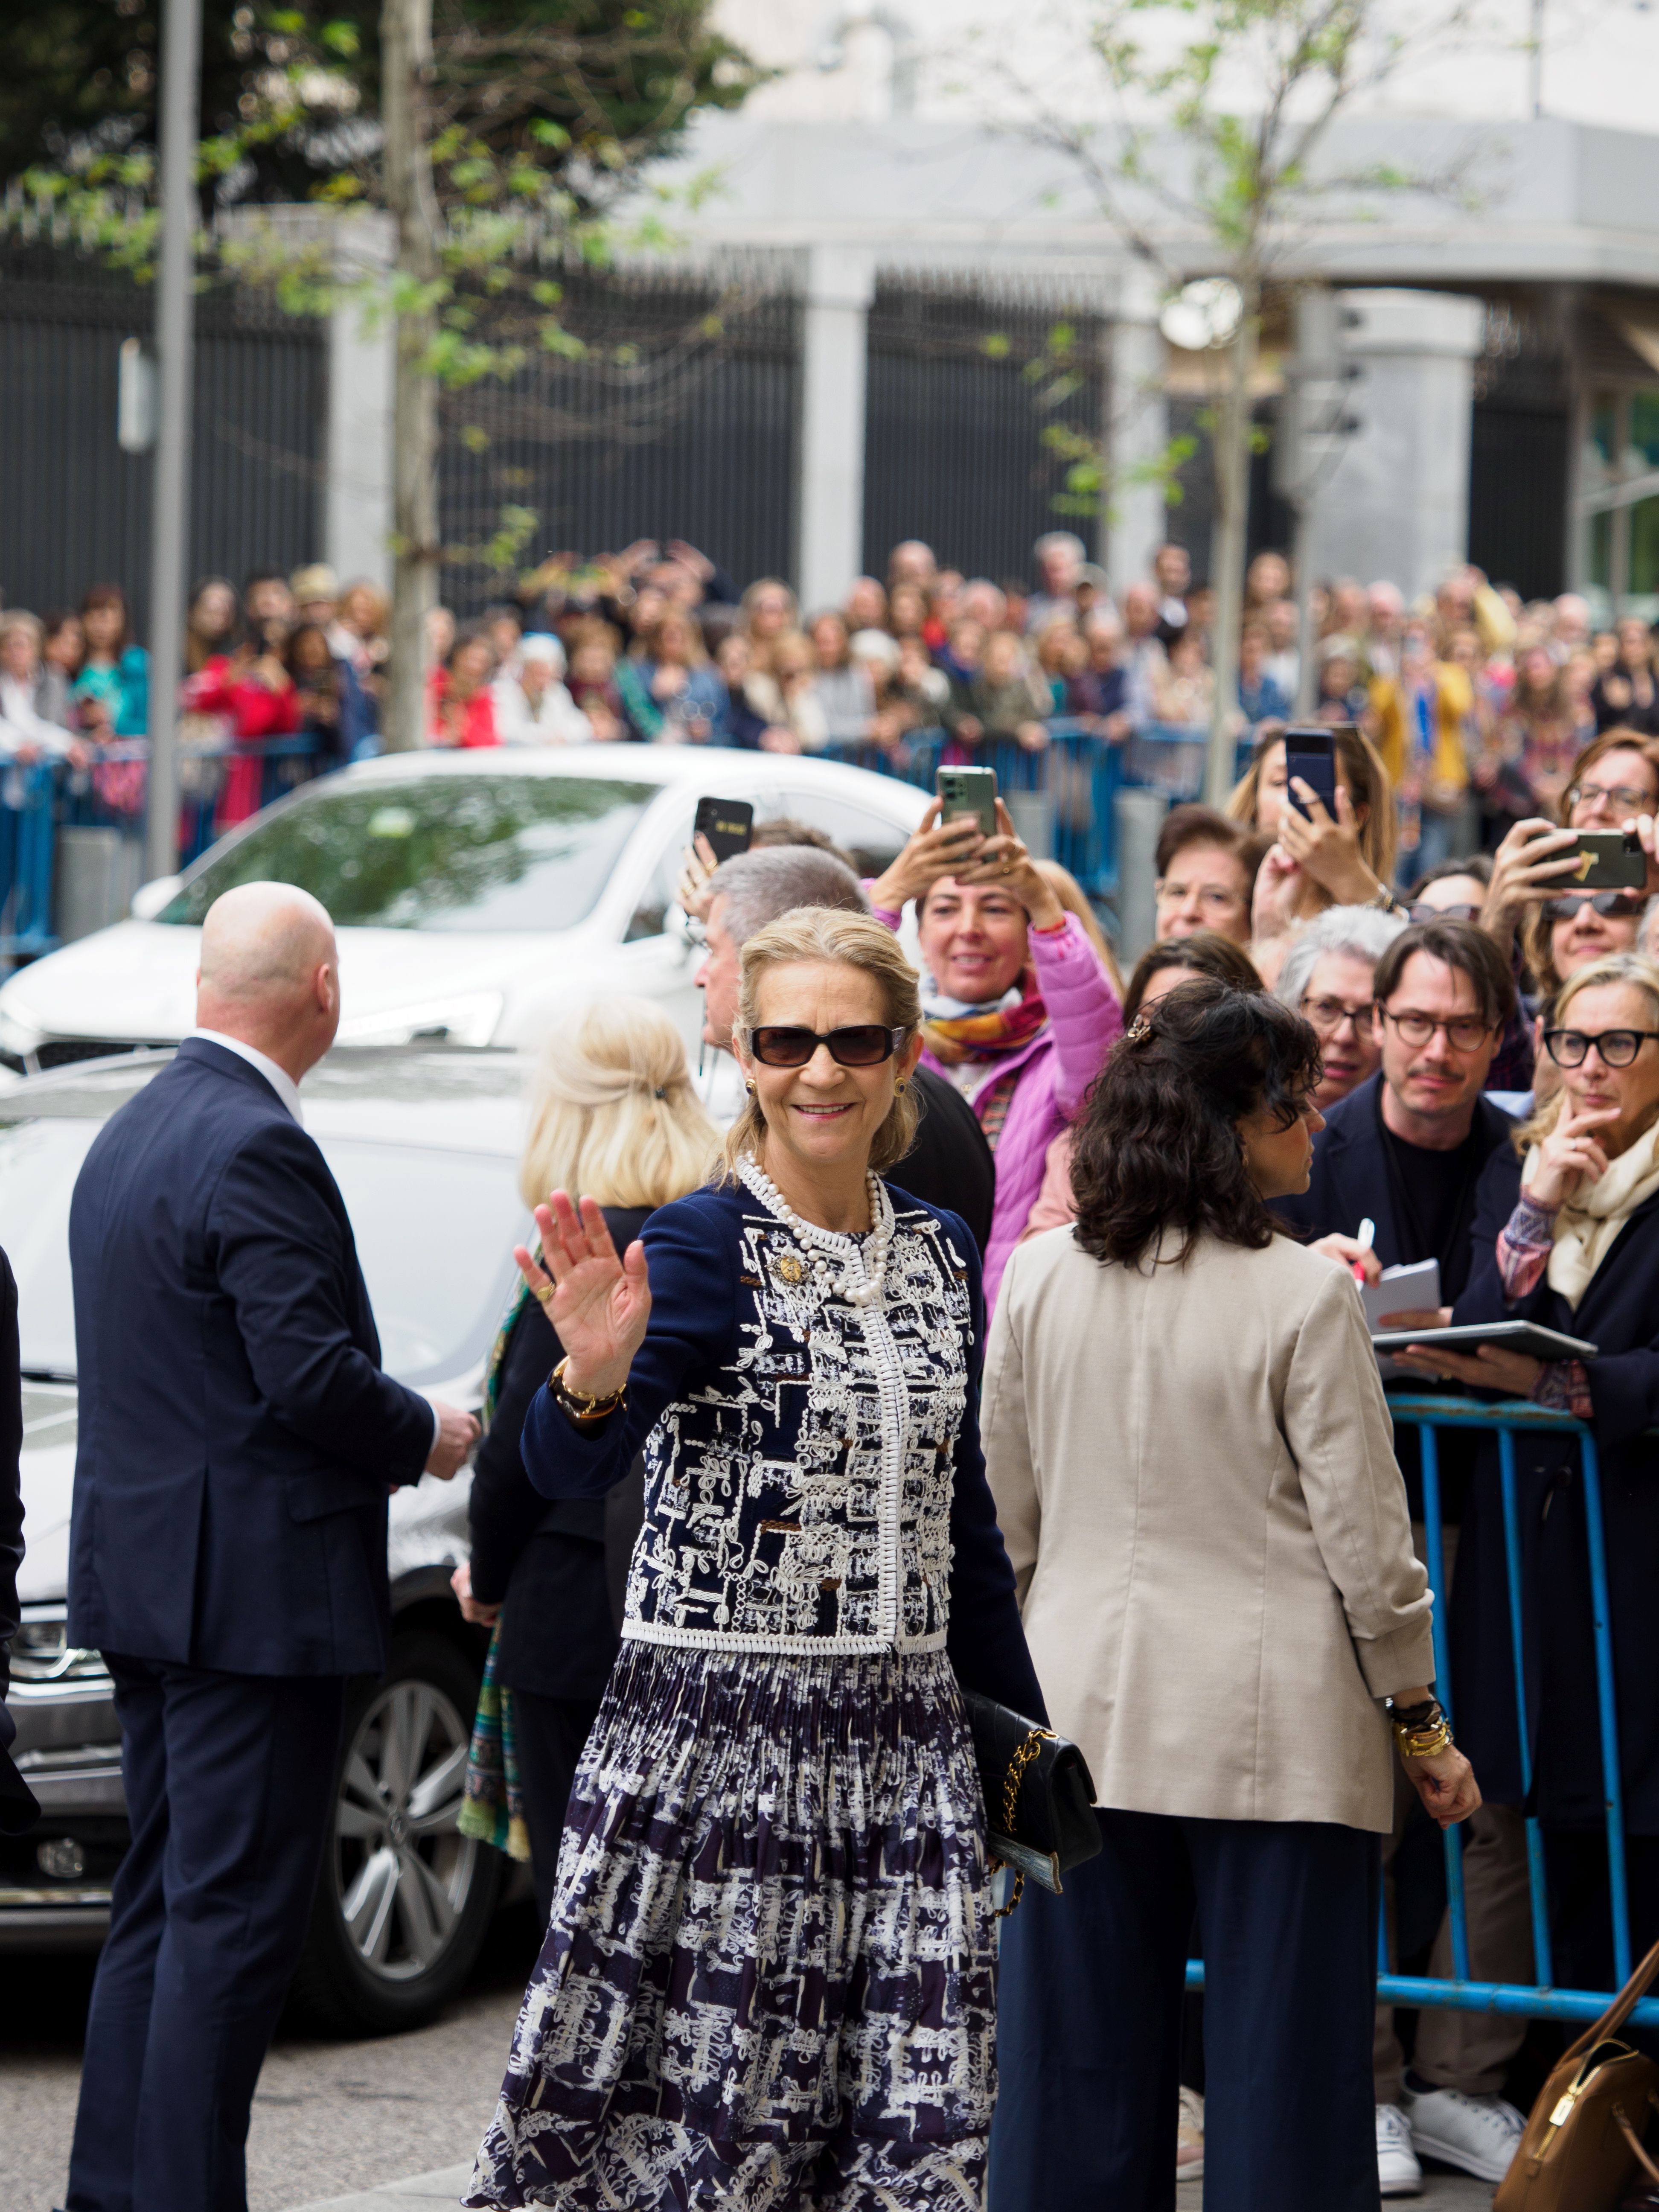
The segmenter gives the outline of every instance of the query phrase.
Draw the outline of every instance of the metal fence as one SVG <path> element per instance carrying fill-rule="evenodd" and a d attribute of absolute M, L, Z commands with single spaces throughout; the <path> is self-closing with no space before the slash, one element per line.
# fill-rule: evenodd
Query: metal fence
<path fill-rule="evenodd" d="M 146 619 L 152 455 L 124 452 L 118 442 L 117 397 L 120 346 L 128 337 L 148 340 L 153 326 L 154 292 L 104 268 L 94 259 L 45 246 L 0 245 L 0 387 L 6 398 L 6 435 L 0 442 L 0 589 L 8 605 L 76 605 L 90 582 L 115 580 L 127 588 L 141 634 Z M 326 333 L 315 319 L 286 317 L 259 295 L 211 291 L 198 302 L 189 553 L 191 573 L 224 572 L 239 582 L 253 568 L 288 568 L 317 556 L 321 540 L 326 379 Z"/>
<path fill-rule="evenodd" d="M 1597 2020 L 1630 1975 L 1633 1963 L 1605 1531 L 1599 1457 L 1593 1429 L 1574 1417 L 1521 1401 L 1494 1405 L 1462 1399 L 1401 1395 L 1389 1400 L 1395 1422 L 1414 1427 L 1419 1434 L 1429 1583 L 1436 1594 L 1433 1629 L 1437 1694 L 1455 1723 L 1446 1611 L 1440 1595 L 1447 1589 L 1438 1446 L 1439 1431 L 1449 1428 L 1491 1433 L 1496 1439 L 1523 1792 L 1531 1798 L 1534 1764 L 1523 1652 L 1526 1633 L 1514 1439 L 1517 1432 L 1550 1431 L 1573 1437 L 1577 1446 L 1587 1541 L 1610 1910 L 1614 1990 L 1589 1991 L 1553 1986 L 1550 1905 L 1543 1832 L 1530 1811 L 1525 1821 L 1535 1984 L 1481 1983 L 1471 1979 L 1462 1872 L 1462 1832 L 1455 1826 L 1443 1837 L 1453 1973 L 1449 1980 L 1389 1972 L 1385 1926 L 1379 1929 L 1378 1997 L 1402 2006 L 1455 2008 L 1581 2022 Z M 1638 2027 L 1659 2028 L 1659 2000 L 1646 1997 L 1630 2015 Z M 1202 1963 L 1188 1962 L 1188 1985 L 1203 1987 Z"/>

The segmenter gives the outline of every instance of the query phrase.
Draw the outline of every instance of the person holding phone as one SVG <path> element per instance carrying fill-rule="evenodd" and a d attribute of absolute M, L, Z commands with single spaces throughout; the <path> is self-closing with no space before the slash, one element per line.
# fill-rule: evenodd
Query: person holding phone
<path fill-rule="evenodd" d="M 1655 861 L 1654 817 L 1659 812 L 1659 743 L 1632 729 L 1611 728 L 1595 738 L 1575 759 L 1561 800 L 1559 822 L 1534 814 L 1514 823 L 1494 853 L 1492 882 L 1481 917 L 1482 926 L 1510 953 L 1530 913 L 1574 888 L 1578 849 L 1571 831 L 1634 829 L 1649 856 L 1648 881 L 1640 896 L 1659 894 L 1659 864 Z M 1539 950 L 1535 932 L 1528 947 L 1529 956 Z"/>
<path fill-rule="evenodd" d="M 935 799 L 899 857 L 870 888 L 871 910 L 896 933 L 906 902 L 914 900 L 925 977 L 925 1065 L 954 1085 L 972 1107 L 996 1159 L 995 1206 L 985 1257 L 987 1303 L 994 1305 L 1000 1277 L 1040 1193 L 1048 1146 L 1073 1120 L 1123 1025 L 1119 996 L 1076 916 L 1069 914 L 1017 834 L 1003 799 L 994 802 L 997 835 L 987 838 L 976 820 L 941 820 L 943 802 Z"/>
<path fill-rule="evenodd" d="M 1583 966 L 1564 982 L 1543 1039 L 1560 1085 L 1486 1168 L 1476 1210 L 1474 1270 L 1450 1317 L 1458 1323 L 1524 1318 L 1595 1344 L 1596 1359 L 1546 1363 L 1491 1345 L 1469 1356 L 1436 1347 L 1401 1357 L 1425 1376 L 1443 1376 L 1571 1411 L 1590 1425 L 1600 1456 L 1632 1935 L 1638 1953 L 1659 1937 L 1659 1611 L 1653 1603 L 1653 1562 L 1659 1554 L 1659 1444 L 1651 1434 L 1659 1402 L 1659 966 L 1626 951 Z M 1533 1798 L 1545 1830 L 1552 1901 L 1554 1981 L 1565 1987 L 1613 1987 L 1600 1742 L 1583 1500 L 1575 1443 L 1556 1433 L 1516 1431 L 1516 1494 L 1528 1631 Z M 1449 1618 L 1458 1729 L 1490 1797 L 1516 1822 L 1528 1797 L 1521 1769 L 1496 1443 L 1489 1437 L 1464 1515 Z"/>
<path fill-rule="evenodd" d="M 1287 763 L 1286 733 L 1282 726 L 1265 726 L 1247 772 L 1227 800 L 1226 816 L 1273 841 L 1257 872 L 1253 896 L 1253 957 L 1271 988 L 1296 927 L 1310 915 L 1334 904 L 1369 906 L 1392 911 L 1396 826 L 1393 795 L 1382 762 L 1368 739 L 1351 724 L 1311 734 L 1329 742 L 1331 767 L 1323 797 L 1305 775 L 1292 775 Z"/>

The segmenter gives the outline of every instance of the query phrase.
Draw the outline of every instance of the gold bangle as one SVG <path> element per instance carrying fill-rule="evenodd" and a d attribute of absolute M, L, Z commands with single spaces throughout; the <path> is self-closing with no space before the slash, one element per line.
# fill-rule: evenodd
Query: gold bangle
<path fill-rule="evenodd" d="M 1395 1723 L 1395 1734 L 1403 1756 L 1409 1758 L 1431 1757 L 1453 1746 L 1455 1741 L 1449 1724 L 1443 1717 L 1428 1729 L 1413 1729 L 1401 1723 Z"/>
<path fill-rule="evenodd" d="M 605 1417 L 626 1404 L 626 1383 L 610 1394 L 592 1396 L 577 1391 L 564 1381 L 568 1358 L 568 1353 L 553 1370 L 549 1382 L 554 1394 L 577 1419 L 585 1420 Z"/>

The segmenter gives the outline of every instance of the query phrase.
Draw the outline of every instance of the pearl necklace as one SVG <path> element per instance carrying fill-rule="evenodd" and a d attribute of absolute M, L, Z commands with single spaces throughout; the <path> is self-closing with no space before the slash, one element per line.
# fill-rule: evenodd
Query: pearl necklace
<path fill-rule="evenodd" d="M 866 1252 L 855 1237 L 805 1222 L 789 1205 L 769 1176 L 751 1156 L 739 1163 L 739 1174 L 749 1188 L 793 1234 L 805 1252 L 820 1291 L 834 1290 L 860 1310 L 876 1304 L 882 1296 L 894 1228 L 893 1209 L 885 1187 L 872 1170 L 866 1175 L 872 1226 Z M 836 1281 L 831 1255 L 843 1262 Z M 862 1271 L 863 1282 L 854 1280 L 854 1267 Z"/>

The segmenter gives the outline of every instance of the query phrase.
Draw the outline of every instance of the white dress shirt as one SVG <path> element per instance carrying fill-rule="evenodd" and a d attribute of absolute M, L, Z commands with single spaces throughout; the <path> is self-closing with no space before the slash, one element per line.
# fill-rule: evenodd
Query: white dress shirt
<path fill-rule="evenodd" d="M 199 1025 L 189 1033 L 191 1037 L 212 1042 L 234 1054 L 255 1070 L 269 1083 L 282 1104 L 299 1127 L 305 1127 L 299 1088 L 285 1070 L 269 1056 L 243 1041 Z M 441 1416 L 434 1404 L 433 1410 L 433 1443 L 434 1449 L 441 1434 Z"/>
<path fill-rule="evenodd" d="M 190 1036 L 211 1042 L 232 1053 L 257 1071 L 267 1081 L 295 1123 L 304 1128 L 304 1115 L 298 1086 L 283 1066 L 267 1055 L 240 1039 L 204 1027 L 197 1027 L 189 1033 Z"/>

